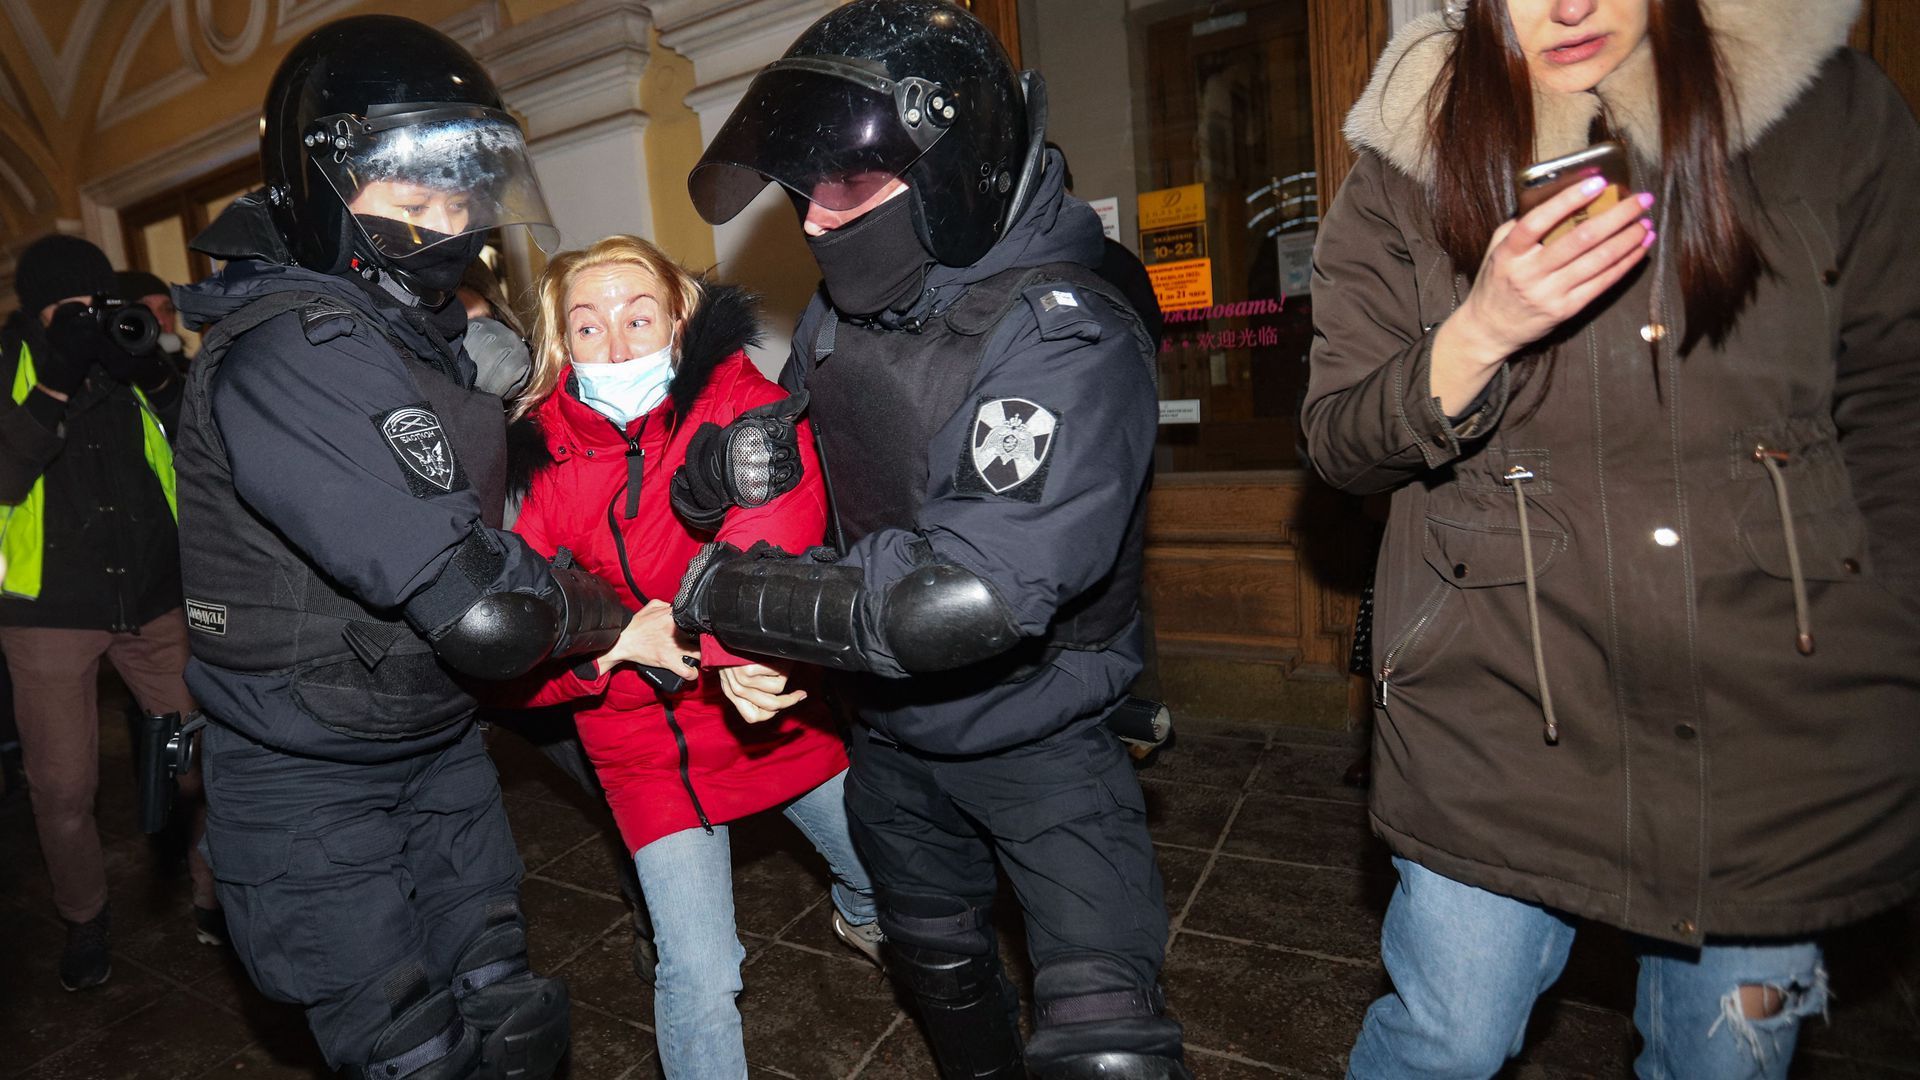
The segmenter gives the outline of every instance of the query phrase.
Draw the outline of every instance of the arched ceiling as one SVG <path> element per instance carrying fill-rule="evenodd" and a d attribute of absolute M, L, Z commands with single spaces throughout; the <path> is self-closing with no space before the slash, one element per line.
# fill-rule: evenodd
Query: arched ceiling
<path fill-rule="evenodd" d="M 79 215 L 79 187 L 93 178 L 129 164 L 255 107 L 279 57 L 304 32 L 353 11 L 383 10 L 441 23 L 460 15 L 490 32 L 499 22 L 499 0 L 415 0 L 396 4 L 359 0 L 0 0 L 0 253 L 15 251 L 35 236 Z"/>

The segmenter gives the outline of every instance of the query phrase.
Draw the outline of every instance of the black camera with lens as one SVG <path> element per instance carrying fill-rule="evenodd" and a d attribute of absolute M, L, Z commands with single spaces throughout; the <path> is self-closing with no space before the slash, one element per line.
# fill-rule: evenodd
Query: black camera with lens
<path fill-rule="evenodd" d="M 157 317 L 142 303 L 103 296 L 97 298 L 83 310 L 80 317 L 94 320 L 108 340 L 120 349 L 132 356 L 147 356 L 156 350 L 161 330 Z"/>
<path fill-rule="evenodd" d="M 166 829 L 178 791 L 178 775 L 193 768 L 196 744 L 194 736 L 207 722 L 203 714 L 196 712 L 184 718 L 178 713 L 143 716 L 138 727 L 135 750 L 138 779 L 138 826 L 143 833 L 154 834 Z"/>

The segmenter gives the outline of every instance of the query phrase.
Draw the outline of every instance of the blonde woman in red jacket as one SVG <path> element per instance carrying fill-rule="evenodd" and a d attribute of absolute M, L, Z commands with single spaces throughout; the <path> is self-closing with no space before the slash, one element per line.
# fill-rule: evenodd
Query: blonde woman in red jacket
<path fill-rule="evenodd" d="M 879 940 L 869 879 L 848 835 L 842 787 L 847 763 L 843 740 L 823 707 L 790 683 L 786 662 L 731 655 L 710 637 L 696 641 L 676 632 L 668 606 L 688 561 L 712 537 L 745 547 L 763 539 L 791 551 L 822 542 L 827 505 L 809 430 L 800 424 L 798 485 L 757 507 L 734 506 L 711 533 L 682 520 L 669 501 L 670 482 L 704 424 L 724 427 L 748 411 L 776 405 L 785 395 L 754 368 L 743 349 L 758 333 L 751 299 L 730 287 L 704 285 L 644 239 L 615 235 L 551 261 L 540 284 L 534 372 L 515 412 L 533 421 L 541 451 L 514 529 L 543 554 L 569 549 L 580 566 L 610 582 L 637 613 L 615 646 L 591 665 L 554 671 L 526 692 L 525 705 L 578 701 L 577 722 L 643 886 L 659 949 L 654 1015 L 661 1062 L 671 1080 L 741 1080 L 747 1074 L 736 998 L 744 954 L 735 926 L 727 822 L 777 807 L 802 830 L 832 868 L 833 929 L 877 963 Z M 642 665 L 684 677 L 684 689 L 662 693 L 642 675 Z"/>

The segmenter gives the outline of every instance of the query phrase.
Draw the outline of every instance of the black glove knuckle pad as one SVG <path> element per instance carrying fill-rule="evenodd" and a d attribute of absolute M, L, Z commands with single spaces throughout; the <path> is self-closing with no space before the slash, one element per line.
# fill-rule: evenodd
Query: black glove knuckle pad
<path fill-rule="evenodd" d="M 756 424 L 729 429 L 725 459 L 727 464 L 726 479 L 732 501 L 740 507 L 757 507 L 771 500 L 774 495 L 775 475 L 774 471 L 775 449 L 767 431 Z"/>
<path fill-rule="evenodd" d="M 740 414 L 723 429 L 711 423 L 703 424 L 689 440 L 685 464 L 676 471 L 671 487 L 671 503 L 683 519 L 700 528 L 715 529 L 731 507 L 754 508 L 768 503 L 796 487 L 804 472 L 799 466 L 797 418 L 807 403 L 804 391 L 790 397 Z"/>

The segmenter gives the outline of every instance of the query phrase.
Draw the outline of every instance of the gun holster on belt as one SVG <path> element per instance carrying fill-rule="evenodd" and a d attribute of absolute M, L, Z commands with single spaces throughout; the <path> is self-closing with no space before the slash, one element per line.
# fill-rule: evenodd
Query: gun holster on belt
<path fill-rule="evenodd" d="M 196 711 L 183 718 L 179 712 L 144 716 L 140 721 L 135 748 L 138 783 L 138 826 L 143 833 L 154 834 L 166 828 L 178 790 L 178 775 L 193 768 L 195 748 L 194 735 L 209 722 L 203 713 Z"/>

